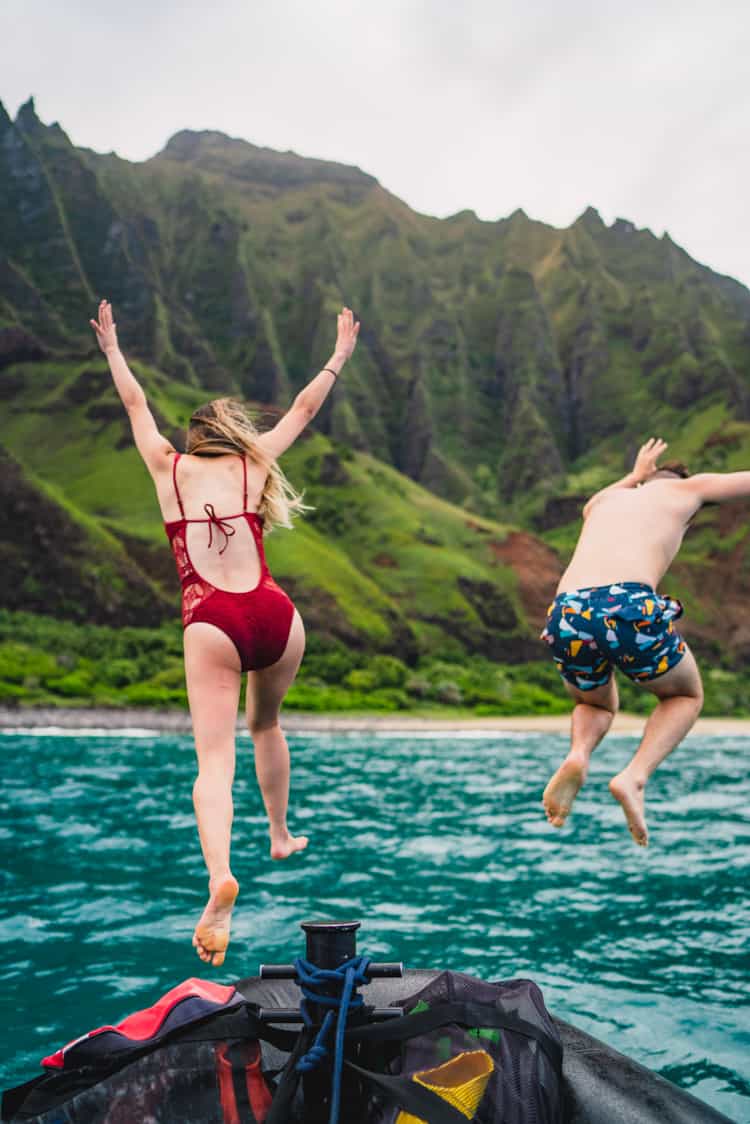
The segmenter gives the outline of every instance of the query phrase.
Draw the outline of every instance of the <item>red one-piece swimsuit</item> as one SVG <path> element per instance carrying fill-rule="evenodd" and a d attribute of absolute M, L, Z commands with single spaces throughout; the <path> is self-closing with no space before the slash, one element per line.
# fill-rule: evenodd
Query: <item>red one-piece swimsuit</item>
<path fill-rule="evenodd" d="M 240 514 L 218 517 L 212 504 L 205 504 L 206 519 L 186 519 L 177 481 L 177 467 L 181 454 L 176 453 L 173 460 L 173 482 L 181 518 L 164 524 L 175 558 L 182 587 L 182 609 L 183 627 L 198 622 L 211 624 L 226 634 L 232 641 L 238 651 L 243 671 L 260 670 L 277 662 L 286 648 L 295 609 L 291 600 L 275 582 L 268 569 L 263 546 L 262 518 L 256 513 L 247 511 L 247 468 L 245 458 L 241 457 L 243 468 L 243 510 Z M 257 550 L 261 573 L 257 585 L 247 592 L 233 592 L 218 588 L 199 574 L 191 561 L 187 543 L 187 523 L 206 523 L 209 536 L 209 547 L 218 546 L 221 535 L 225 541 L 218 553 L 223 552 L 235 530 L 232 524 L 236 519 L 244 519 L 252 532 Z"/>

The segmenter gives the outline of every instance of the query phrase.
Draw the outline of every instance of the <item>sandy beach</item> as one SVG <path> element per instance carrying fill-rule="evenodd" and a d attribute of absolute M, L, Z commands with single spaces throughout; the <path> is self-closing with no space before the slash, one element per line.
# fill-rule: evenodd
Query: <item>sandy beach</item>
<path fill-rule="evenodd" d="M 383 731 L 408 732 L 451 731 L 568 733 L 569 715 L 441 718 L 414 715 L 348 714 L 310 714 L 291 711 L 283 715 L 283 726 L 289 732 Z M 190 716 L 184 711 L 137 708 L 16 708 L 0 707 L 0 730 L 56 729 L 151 730 L 159 732 L 191 732 Z M 737 735 L 750 737 L 750 719 L 707 717 L 699 719 L 690 735 Z M 645 716 L 622 713 L 617 716 L 611 733 L 638 735 L 645 725 Z M 238 717 L 238 729 L 244 729 L 244 723 Z"/>

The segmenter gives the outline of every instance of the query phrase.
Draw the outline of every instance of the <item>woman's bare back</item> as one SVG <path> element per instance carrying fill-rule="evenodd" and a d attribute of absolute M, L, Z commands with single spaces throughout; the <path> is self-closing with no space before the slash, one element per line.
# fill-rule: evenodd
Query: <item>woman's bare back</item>
<path fill-rule="evenodd" d="M 174 486 L 175 469 L 179 492 L 186 519 L 186 547 L 195 570 L 214 587 L 235 593 L 245 592 L 255 588 L 261 578 L 261 565 L 254 536 L 246 519 L 239 517 L 245 512 L 256 512 L 261 499 L 266 473 L 263 468 L 246 460 L 247 472 L 247 502 L 243 508 L 244 484 L 242 458 L 236 455 L 216 456 L 201 456 L 182 454 L 169 476 L 157 481 L 158 498 L 166 523 L 182 518 L 178 496 Z"/>

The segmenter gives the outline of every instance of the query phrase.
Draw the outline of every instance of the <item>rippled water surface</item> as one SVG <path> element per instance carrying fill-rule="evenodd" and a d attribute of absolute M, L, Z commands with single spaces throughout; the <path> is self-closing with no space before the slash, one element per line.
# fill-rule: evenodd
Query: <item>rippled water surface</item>
<path fill-rule="evenodd" d="M 564 738 L 541 735 L 357 735 L 295 736 L 291 824 L 312 837 L 308 853 L 280 865 L 268 860 L 262 807 L 253 776 L 249 741 L 240 741 L 233 862 L 242 889 L 228 961 L 215 975 L 224 981 L 256 973 L 258 962 L 290 959 L 303 948 L 297 922 L 311 916 L 362 917 L 361 950 L 379 958 L 402 959 L 411 967 L 452 967 L 494 979 L 522 974 L 537 979 L 552 1010 L 692 1091 L 737 1121 L 750 1122 L 750 1017 L 748 1013 L 750 910 L 747 899 L 750 863 L 749 739 L 692 737 L 665 764 L 651 784 L 649 810 L 652 844 L 646 853 L 632 845 L 605 785 L 636 745 L 628 738 L 610 738 L 600 749 L 570 825 L 561 834 L 548 827 L 538 804 L 543 785 L 564 750 Z M 120 736 L 7 735 L 0 737 L 3 777 L 0 1003 L 3 1044 L 0 1083 L 5 1086 L 33 1077 L 40 1057 L 75 1035 L 148 1004 L 181 979 L 210 972 L 194 957 L 189 938 L 204 901 L 205 880 L 191 806 L 193 752 L 190 738 L 136 732 Z"/>

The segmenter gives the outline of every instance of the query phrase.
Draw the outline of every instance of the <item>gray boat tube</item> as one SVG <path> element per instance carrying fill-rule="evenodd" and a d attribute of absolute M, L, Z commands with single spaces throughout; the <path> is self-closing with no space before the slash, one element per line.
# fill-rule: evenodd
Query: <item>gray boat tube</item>
<path fill-rule="evenodd" d="M 730 1119 L 675 1085 L 570 1024 L 556 1019 L 563 1043 L 564 1052 L 563 1073 L 570 1106 L 569 1124 L 735 1124 Z M 439 974 L 438 970 L 406 970 L 401 979 L 378 979 L 360 990 L 365 1002 L 376 1007 L 398 1005 L 399 1001 L 418 991 Z M 288 1008 L 299 1006 L 300 992 L 292 980 L 251 978 L 239 981 L 236 985 L 245 998 L 263 1007 Z"/>

